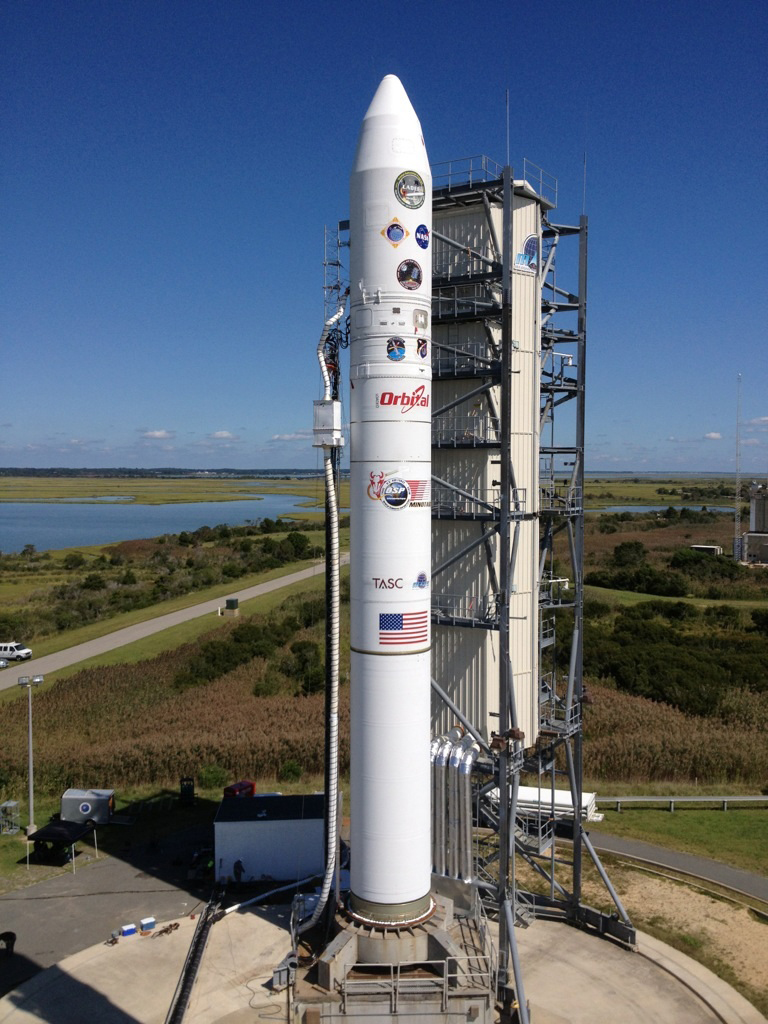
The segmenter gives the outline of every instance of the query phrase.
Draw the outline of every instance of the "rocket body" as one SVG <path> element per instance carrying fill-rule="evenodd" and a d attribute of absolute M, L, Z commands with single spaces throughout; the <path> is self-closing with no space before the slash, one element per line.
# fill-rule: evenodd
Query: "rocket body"
<path fill-rule="evenodd" d="M 372 924 L 406 924 L 422 918 L 430 907 L 431 858 L 430 835 L 430 792 L 431 394 L 431 175 L 419 121 L 400 81 L 392 74 L 383 79 L 364 118 L 350 184 L 350 242 L 351 530 L 350 553 L 351 607 L 351 911 Z"/>

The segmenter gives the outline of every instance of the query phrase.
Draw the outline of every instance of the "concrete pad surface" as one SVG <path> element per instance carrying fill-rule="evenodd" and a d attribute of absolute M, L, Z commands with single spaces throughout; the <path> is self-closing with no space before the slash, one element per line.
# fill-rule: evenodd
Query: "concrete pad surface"
<path fill-rule="evenodd" d="M 691 959 L 644 935 L 639 936 L 639 953 L 630 952 L 612 942 L 559 923 L 536 921 L 530 928 L 516 931 L 526 997 L 531 1007 L 531 1024 L 647 1024 L 648 1020 L 688 1024 L 766 1024 L 765 1018 L 725 983 Z M 164 1023 L 197 922 L 183 917 L 179 929 L 168 935 L 122 937 L 115 946 L 98 945 L 68 958 L 25 983 L 0 1000 L 0 1024 L 27 1024 L 38 1020 L 54 1024 L 80 1024 L 88 1019 L 103 1024 L 160 1024 Z M 186 1024 L 241 1024 L 266 1018 L 277 1024 L 289 1020 L 288 993 L 271 990 L 272 971 L 289 951 L 288 907 L 253 908 L 231 913 L 212 926 L 184 1020 Z"/>

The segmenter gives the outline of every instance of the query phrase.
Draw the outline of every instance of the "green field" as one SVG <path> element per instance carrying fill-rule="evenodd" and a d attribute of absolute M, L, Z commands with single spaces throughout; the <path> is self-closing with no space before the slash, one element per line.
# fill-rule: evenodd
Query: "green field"
<path fill-rule="evenodd" d="M 615 505 L 635 504 L 644 505 L 666 505 L 679 506 L 684 504 L 733 506 L 736 480 L 732 477 L 682 478 L 660 476 L 655 478 L 625 476 L 617 477 L 585 474 L 584 485 L 584 496 L 585 508 L 597 509 Z M 696 497 L 697 491 L 707 491 L 711 496 L 707 498 Z"/>
<path fill-rule="evenodd" d="M 255 477 L 231 479 L 203 476 L 187 478 L 135 478 L 76 476 L 69 477 L 3 476 L 0 491 L 0 502 L 21 502 L 52 503 L 61 502 L 104 503 L 100 499 L 106 497 L 123 499 L 120 504 L 135 504 L 152 505 L 210 501 L 225 502 L 256 498 L 260 496 L 278 494 L 294 497 L 305 497 L 307 509 L 324 505 L 324 481 L 323 477 L 280 479 Z M 348 481 L 342 481 L 340 503 L 348 506 Z"/>

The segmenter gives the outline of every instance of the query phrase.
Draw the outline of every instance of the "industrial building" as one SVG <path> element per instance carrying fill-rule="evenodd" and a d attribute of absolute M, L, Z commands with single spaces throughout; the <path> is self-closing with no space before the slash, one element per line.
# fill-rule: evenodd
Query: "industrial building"
<path fill-rule="evenodd" d="M 748 564 L 768 564 L 768 486 L 753 481 L 749 493 L 750 507 L 749 530 L 742 535 L 741 542 L 741 560 Z"/>

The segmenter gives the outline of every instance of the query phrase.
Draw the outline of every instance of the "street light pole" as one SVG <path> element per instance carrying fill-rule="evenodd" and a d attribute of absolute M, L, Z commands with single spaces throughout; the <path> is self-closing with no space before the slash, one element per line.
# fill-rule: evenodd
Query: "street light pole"
<path fill-rule="evenodd" d="M 27 830 L 27 837 L 31 836 L 37 829 L 34 820 L 34 787 L 33 774 L 34 770 L 33 759 L 32 701 L 32 688 L 41 684 L 44 680 L 44 676 L 36 675 L 32 677 L 24 676 L 18 678 L 18 685 L 27 689 L 28 697 L 28 764 L 29 786 L 29 824 Z"/>

